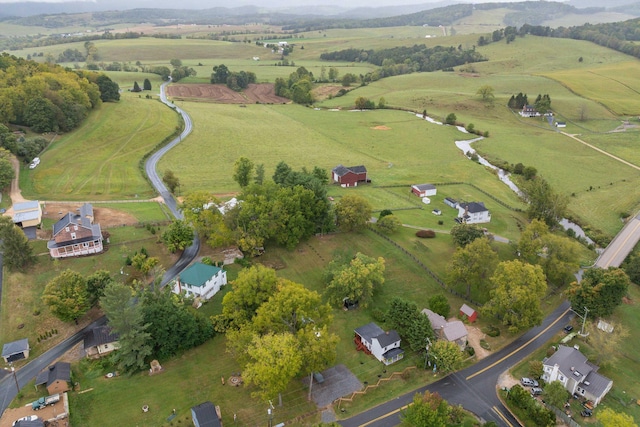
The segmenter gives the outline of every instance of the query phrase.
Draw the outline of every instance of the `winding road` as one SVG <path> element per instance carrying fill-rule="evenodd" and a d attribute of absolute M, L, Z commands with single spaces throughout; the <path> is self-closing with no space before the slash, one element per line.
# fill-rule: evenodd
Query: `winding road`
<path fill-rule="evenodd" d="M 189 115 L 166 100 L 165 89 L 169 81 L 161 85 L 160 92 L 160 97 L 163 102 L 182 116 L 185 126 L 181 134 L 168 144 L 149 157 L 145 164 L 145 171 L 154 187 L 163 198 L 166 204 L 174 216 L 179 219 L 184 218 L 178 207 L 177 202 L 161 180 L 156 169 L 158 161 L 163 155 L 182 141 L 192 130 L 192 122 Z M 51 349 L 31 361 L 16 372 L 16 379 L 21 389 L 41 371 L 53 363 L 80 342 L 87 331 L 106 323 L 106 316 L 98 319 Z M 161 282 L 162 288 L 181 272 L 197 255 L 200 245 L 197 234 L 191 246 L 185 249 L 176 263 L 166 271 Z M 16 385 L 11 375 L 4 370 L 0 370 L 0 375 L 5 374 L 0 381 L 0 415 L 4 411 L 17 394 Z M 2 285 L 2 266 L 0 253 L 0 292 Z"/>

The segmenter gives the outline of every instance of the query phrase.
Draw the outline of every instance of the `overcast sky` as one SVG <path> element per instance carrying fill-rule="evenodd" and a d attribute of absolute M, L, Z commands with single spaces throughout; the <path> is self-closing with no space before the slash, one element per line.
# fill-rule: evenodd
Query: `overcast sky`
<path fill-rule="evenodd" d="M 272 0 L 236 0 L 232 2 L 221 0 L 202 0 L 202 9 L 209 8 L 215 5 L 220 6 L 232 7 L 242 5 L 253 5 L 266 7 L 275 5 L 279 6 L 290 5 L 300 6 L 305 5 L 319 5 L 336 4 L 346 8 L 350 7 L 371 6 L 369 7 L 389 6 L 407 4 L 415 4 L 434 3 L 442 0 L 345 0 Z M 468 1 L 462 0 L 457 0 L 460 2 L 479 3 L 491 1 L 507 2 L 512 1 L 525 1 L 523 0 L 472 0 Z M 95 0 L 37 0 L 37 2 L 57 3 L 69 1 L 87 1 L 91 2 Z M 135 0 L 131 3 L 153 3 L 153 0 Z M 0 0 L 0 3 L 22 3 L 21 1 L 11 0 Z M 107 1 L 100 1 L 100 3 L 107 3 Z M 175 6 L 179 8 L 179 1 Z"/>

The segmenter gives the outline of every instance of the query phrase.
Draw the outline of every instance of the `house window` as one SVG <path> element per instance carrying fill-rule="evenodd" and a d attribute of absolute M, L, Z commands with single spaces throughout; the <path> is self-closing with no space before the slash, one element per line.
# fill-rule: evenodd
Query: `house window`
<path fill-rule="evenodd" d="M 562 376 L 564 375 L 559 375 L 558 378 L 559 381 L 562 382 L 566 379 Z"/>
<path fill-rule="evenodd" d="M 82 245 L 86 248 L 90 247 L 89 246 L 89 243 L 87 242 L 86 242 Z"/>
<path fill-rule="evenodd" d="M 68 232 L 70 231 L 70 229 L 67 225 L 67 227 L 65 227 L 65 231 Z"/>
<path fill-rule="evenodd" d="M 74 225 L 74 230 L 78 231 L 76 230 L 78 230 L 78 226 L 76 225 Z"/>
<path fill-rule="evenodd" d="M 76 239 L 76 233 L 73 233 L 72 231 L 71 235 L 71 239 Z"/>

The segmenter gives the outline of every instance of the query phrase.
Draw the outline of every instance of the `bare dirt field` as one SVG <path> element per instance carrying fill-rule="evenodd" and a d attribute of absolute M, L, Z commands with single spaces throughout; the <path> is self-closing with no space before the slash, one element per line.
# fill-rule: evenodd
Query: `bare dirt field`
<path fill-rule="evenodd" d="M 231 104 L 259 103 L 272 104 L 278 104 L 291 102 L 288 99 L 275 95 L 274 85 L 269 83 L 264 83 L 260 84 L 250 84 L 243 92 L 236 92 L 223 85 L 205 84 L 172 84 L 167 89 L 167 93 L 171 97 L 186 99 L 212 101 L 213 102 Z"/>

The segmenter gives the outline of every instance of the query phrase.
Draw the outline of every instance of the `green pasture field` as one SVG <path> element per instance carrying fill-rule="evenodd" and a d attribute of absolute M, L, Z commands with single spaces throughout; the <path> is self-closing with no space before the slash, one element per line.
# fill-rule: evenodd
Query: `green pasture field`
<path fill-rule="evenodd" d="M 638 76 L 638 69 L 640 61 L 636 60 L 590 67 L 585 69 L 569 69 L 552 72 L 545 75 L 557 80 L 574 92 L 584 97 L 599 102 L 620 116 L 637 116 L 640 112 L 640 101 L 638 101 L 640 92 L 640 76 Z"/>
<path fill-rule="evenodd" d="M 76 331 L 76 325 L 63 322 L 54 317 L 41 299 L 42 294 L 47 283 L 67 268 L 88 276 L 97 270 L 106 269 L 117 279 L 127 255 L 131 255 L 143 246 L 147 249 L 150 255 L 159 257 L 161 266 L 170 266 L 176 261 L 177 257 L 168 253 L 163 245 L 157 244 L 157 235 L 153 235 L 144 228 L 131 227 L 109 228 L 111 242 L 106 251 L 98 255 L 69 259 L 52 260 L 49 256 L 46 247 L 46 241 L 42 240 L 33 243 L 34 252 L 37 256 L 37 263 L 26 273 L 4 271 L 2 309 L 0 313 L 0 342 L 8 342 L 27 337 L 30 344 L 32 357 L 36 356 Z M 38 336 L 56 328 L 59 334 L 42 342 L 37 341 Z M 95 309 L 79 320 L 84 324 L 95 318 L 98 313 Z M 125 267 L 125 272 L 131 273 L 131 267 Z M 20 324 L 25 326 L 18 328 Z"/>
<path fill-rule="evenodd" d="M 155 195 L 139 169 L 139 160 L 165 138 L 173 133 L 179 125 L 178 117 L 159 101 L 133 97 L 124 97 L 119 103 L 104 103 L 98 110 L 93 112 L 82 127 L 57 139 L 41 156 L 42 162 L 37 169 L 23 168 L 20 178 L 20 186 L 24 197 L 42 200 L 103 200 L 134 197 L 147 198 Z"/>
<path fill-rule="evenodd" d="M 114 209 L 128 213 L 134 216 L 139 222 L 144 223 L 151 222 L 149 223 L 171 220 L 173 219 L 165 205 L 158 202 L 133 202 L 131 203 L 104 203 L 94 204 L 94 207 L 101 208 L 101 207 Z"/>
<path fill-rule="evenodd" d="M 620 132 L 613 132 L 598 134 L 585 134 L 578 136 L 584 141 L 633 164 L 640 166 L 640 154 L 637 149 L 638 141 L 640 137 L 640 120 L 630 120 L 629 124 L 636 127 Z"/>

